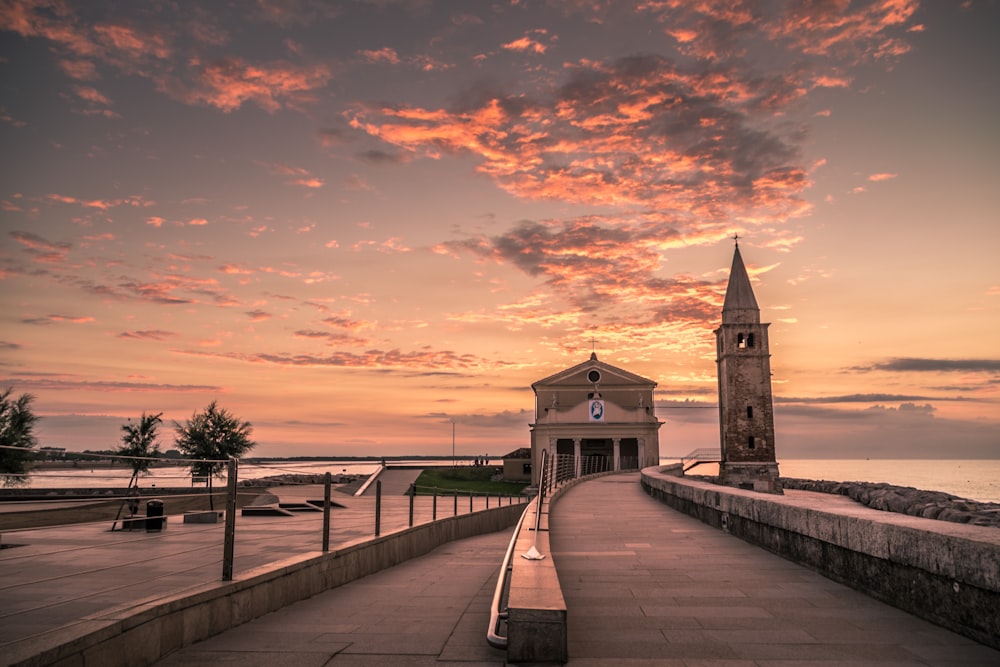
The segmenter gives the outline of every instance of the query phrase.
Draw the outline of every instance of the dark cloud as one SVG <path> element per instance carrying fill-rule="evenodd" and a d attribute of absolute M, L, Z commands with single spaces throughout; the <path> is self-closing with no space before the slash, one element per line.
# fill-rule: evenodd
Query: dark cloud
<path fill-rule="evenodd" d="M 461 414 L 439 413 L 428 413 L 422 417 L 446 423 L 453 421 L 459 425 L 470 427 L 493 428 L 507 429 L 521 427 L 525 428 L 534 421 L 534 416 L 531 411 L 524 409 L 516 411 L 504 411 L 492 414 Z"/>
<path fill-rule="evenodd" d="M 406 156 L 399 152 L 389 152 L 381 150 L 373 149 L 357 153 L 356 156 L 359 160 L 372 164 L 380 165 L 385 164 L 399 164 L 407 161 Z"/>
<path fill-rule="evenodd" d="M 870 394 L 857 394 L 821 397 L 788 397 L 774 396 L 774 403 L 819 404 L 856 403 L 873 403 L 930 400 L 964 400 L 960 398 L 946 398 L 917 395 L 903 395 L 876 393 Z"/>
<path fill-rule="evenodd" d="M 150 383 L 126 381 L 94 381 L 61 379 L 57 377 L 48 378 L 36 377 L 27 377 L 13 380 L 19 386 L 24 386 L 34 390 L 73 391 L 128 392 L 200 392 L 219 393 L 223 388 L 213 385 L 172 384 L 162 383 Z"/>
<path fill-rule="evenodd" d="M 876 370 L 908 372 L 1000 372 L 1000 360 L 990 359 L 953 359 L 909 358 L 905 357 L 891 359 L 887 361 L 875 364 L 868 368 L 862 367 L 857 370 Z"/>
<path fill-rule="evenodd" d="M 135 331 L 123 332 L 116 336 L 120 338 L 161 341 L 176 337 L 178 334 L 174 332 L 158 330 L 139 330 Z"/>
<path fill-rule="evenodd" d="M 360 353 L 337 351 L 326 355 L 274 353 L 218 353 L 190 350 L 176 350 L 176 352 L 197 356 L 222 358 L 253 363 L 266 363 L 275 365 L 362 368 L 375 372 L 416 371 L 415 376 L 434 375 L 441 373 L 475 369 L 488 364 L 488 360 L 469 354 L 460 354 L 450 351 L 421 350 L 410 352 L 404 352 L 398 349 L 388 350 L 371 349 Z"/>

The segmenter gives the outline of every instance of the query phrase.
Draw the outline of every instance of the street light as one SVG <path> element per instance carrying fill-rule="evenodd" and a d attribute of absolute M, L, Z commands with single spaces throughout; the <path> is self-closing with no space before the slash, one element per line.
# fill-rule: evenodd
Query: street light
<path fill-rule="evenodd" d="M 455 421 L 451 419 L 452 431 L 452 451 L 453 467 L 457 466 L 455 451 Z"/>

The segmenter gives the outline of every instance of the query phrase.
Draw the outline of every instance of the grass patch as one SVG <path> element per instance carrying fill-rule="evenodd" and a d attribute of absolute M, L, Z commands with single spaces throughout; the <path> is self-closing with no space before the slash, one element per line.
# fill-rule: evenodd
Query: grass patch
<path fill-rule="evenodd" d="M 467 494 L 471 492 L 475 494 L 518 496 L 528 484 L 524 482 L 492 481 L 492 476 L 500 473 L 502 469 L 494 466 L 476 467 L 469 466 L 455 467 L 442 467 L 426 468 L 415 482 L 418 495 L 432 495 L 436 487 L 439 495 Z"/>

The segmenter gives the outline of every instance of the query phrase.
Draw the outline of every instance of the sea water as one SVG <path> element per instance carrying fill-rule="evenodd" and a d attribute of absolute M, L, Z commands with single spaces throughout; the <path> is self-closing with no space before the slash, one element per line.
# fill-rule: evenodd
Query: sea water
<path fill-rule="evenodd" d="M 845 459 L 841 460 L 792 459 L 779 461 L 780 476 L 819 480 L 880 482 L 942 492 L 973 500 L 1000 503 L 1000 460 L 961 460 Z M 91 468 L 82 463 L 80 468 L 37 471 L 29 478 L 28 488 L 127 488 L 131 475 L 127 468 Z M 378 468 L 378 462 L 334 461 L 278 461 L 263 463 L 241 463 L 238 474 L 241 480 L 288 474 L 370 474 Z M 153 468 L 150 475 L 141 477 L 141 487 L 186 487 L 191 485 L 190 471 L 184 466 Z M 392 465 L 415 465 L 419 466 L 450 465 L 448 461 L 417 461 L 408 462 L 392 461 Z M 707 464 L 695 469 L 697 473 L 711 475 L 717 472 L 717 465 Z M 662 458 L 661 464 L 677 462 L 674 458 Z M 224 480 L 218 480 L 216 485 L 224 485 Z M 501 465 L 499 458 L 491 464 Z"/>
<path fill-rule="evenodd" d="M 792 459 L 778 461 L 780 477 L 846 482 L 851 481 L 885 483 L 931 491 L 940 491 L 971 500 L 1000 503 L 1000 460 L 922 460 L 900 459 Z M 716 464 L 705 464 L 694 469 L 691 474 L 716 475 L 718 468 Z M 664 463 L 677 461 L 664 459 Z"/>

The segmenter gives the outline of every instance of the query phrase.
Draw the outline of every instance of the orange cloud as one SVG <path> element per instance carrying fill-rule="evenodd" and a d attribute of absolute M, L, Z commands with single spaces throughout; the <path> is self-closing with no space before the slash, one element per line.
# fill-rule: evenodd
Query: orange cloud
<path fill-rule="evenodd" d="M 300 94 L 309 92 L 325 85 L 333 75 L 327 65 L 299 66 L 284 62 L 279 62 L 268 65 L 252 65 L 239 58 L 225 58 L 203 66 L 198 74 L 196 88 L 180 94 L 184 100 L 191 103 L 204 103 L 226 112 L 235 111 L 247 101 L 251 101 L 272 114 Z"/>
<path fill-rule="evenodd" d="M 376 50 L 362 50 L 357 52 L 365 60 L 370 63 L 379 62 L 387 62 L 391 64 L 399 64 L 401 61 L 395 49 L 386 47 Z"/>
<path fill-rule="evenodd" d="M 69 59 L 63 59 L 59 61 L 59 66 L 69 77 L 82 81 L 89 81 L 99 78 L 96 69 L 95 65 L 91 60 Z"/>
<path fill-rule="evenodd" d="M 894 179 L 898 176 L 898 174 L 890 173 L 877 173 L 869 175 L 868 180 L 870 181 L 877 182 Z"/>
<path fill-rule="evenodd" d="M 123 56 L 130 58 L 140 58 L 146 56 L 152 56 L 159 59 L 170 58 L 171 50 L 162 36 L 154 33 L 141 33 L 133 28 L 123 25 L 105 24 L 94 26 L 93 30 L 98 40 L 113 51 L 121 52 Z"/>
<path fill-rule="evenodd" d="M 548 31 L 544 29 L 530 30 L 525 36 L 502 45 L 503 49 L 511 51 L 524 52 L 531 52 L 540 55 L 544 54 L 547 50 L 547 46 L 539 41 L 536 37 L 547 37 Z"/>

